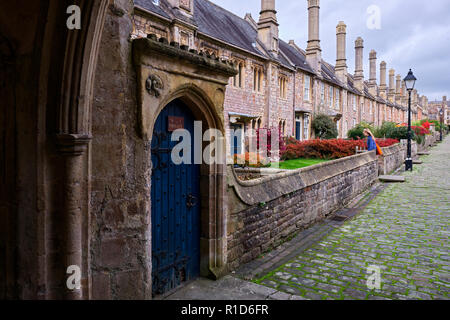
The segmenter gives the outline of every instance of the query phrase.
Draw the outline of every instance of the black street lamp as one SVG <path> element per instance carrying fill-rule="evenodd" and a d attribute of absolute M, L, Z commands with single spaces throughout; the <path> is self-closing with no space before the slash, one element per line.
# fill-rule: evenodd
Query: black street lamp
<path fill-rule="evenodd" d="M 442 143 L 443 139 L 443 124 L 444 112 L 443 108 L 441 108 L 439 113 L 440 115 L 440 140 Z"/>
<path fill-rule="evenodd" d="M 408 109 L 408 130 L 407 151 L 407 158 L 405 162 L 405 167 L 406 165 L 405 171 L 409 171 L 407 170 L 413 171 L 413 162 L 411 152 L 411 141 L 412 137 L 411 122 L 411 92 L 413 91 L 415 84 L 416 80 L 417 80 L 410 69 L 408 74 L 405 78 L 404 80 L 406 88 L 407 89 L 409 94 Z"/>

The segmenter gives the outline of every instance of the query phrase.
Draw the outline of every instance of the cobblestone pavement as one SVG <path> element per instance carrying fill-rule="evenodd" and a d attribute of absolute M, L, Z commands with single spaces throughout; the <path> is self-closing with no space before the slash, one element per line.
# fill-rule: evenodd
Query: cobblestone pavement
<path fill-rule="evenodd" d="M 414 299 L 450 299 L 450 293 L 450 136 L 443 143 L 432 149 L 430 156 L 421 157 L 423 164 L 414 166 L 414 172 L 403 173 L 407 179 L 407 183 L 390 185 L 371 202 L 360 215 L 349 221 L 288 263 L 259 279 L 255 282 L 281 291 L 311 299 L 396 299 L 401 300 Z M 371 266 L 379 267 L 381 279 L 380 289 L 369 289 L 367 283 L 375 284 L 373 271 L 367 269 Z"/>

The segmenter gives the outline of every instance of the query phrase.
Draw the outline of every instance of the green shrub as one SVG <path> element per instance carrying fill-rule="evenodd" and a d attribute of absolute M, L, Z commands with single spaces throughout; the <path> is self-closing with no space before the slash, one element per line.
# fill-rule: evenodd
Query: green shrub
<path fill-rule="evenodd" d="M 316 137 L 320 139 L 326 139 L 328 140 L 337 138 L 338 134 L 337 126 L 336 124 L 330 116 L 323 114 L 318 114 L 314 119 L 312 122 L 312 128 L 314 131 Z"/>
<path fill-rule="evenodd" d="M 391 138 L 392 134 L 393 131 L 396 130 L 396 123 L 392 122 L 383 122 L 382 126 L 378 128 L 373 132 L 376 138 Z"/>
<path fill-rule="evenodd" d="M 347 133 L 347 137 L 354 140 L 365 139 L 364 132 L 363 134 L 364 129 L 368 128 L 369 129 L 373 132 L 374 130 L 373 126 L 370 124 L 365 122 L 361 122 L 353 128 L 348 131 Z"/>
<path fill-rule="evenodd" d="M 389 134 L 390 135 L 385 138 L 395 139 L 400 140 L 409 138 L 408 137 L 408 128 L 406 127 L 396 127 L 396 128 L 390 131 Z M 416 139 L 416 135 L 413 130 L 412 132 L 411 130 L 411 138 L 415 140 Z"/>

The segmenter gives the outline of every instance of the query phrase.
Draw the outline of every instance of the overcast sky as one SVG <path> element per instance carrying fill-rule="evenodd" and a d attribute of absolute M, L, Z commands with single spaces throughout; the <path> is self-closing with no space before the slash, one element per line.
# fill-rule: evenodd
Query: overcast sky
<path fill-rule="evenodd" d="M 378 52 L 377 69 L 377 77 L 379 83 L 379 63 L 383 60 L 387 62 L 388 71 L 391 67 L 404 78 L 411 67 L 418 80 L 416 87 L 421 95 L 425 94 L 430 100 L 441 99 L 444 94 L 450 97 L 450 0 L 321 0 L 320 19 L 320 34 L 323 59 L 334 65 L 336 58 L 336 26 L 339 21 L 344 21 L 347 26 L 347 63 L 349 72 L 354 73 L 354 41 L 360 35 L 364 40 L 364 69 L 366 80 L 370 74 L 368 64 L 369 52 L 373 49 Z M 280 25 L 280 37 L 285 41 L 293 39 L 301 47 L 305 49 L 307 42 L 307 0 L 277 0 L 276 5 L 278 21 Z M 242 17 L 248 12 L 252 14 L 254 19 L 258 20 L 262 0 L 211 0 L 219 5 Z M 376 26 L 374 12 L 367 13 L 374 6 L 380 10 L 380 29 L 368 27 L 368 20 L 370 26 Z"/>

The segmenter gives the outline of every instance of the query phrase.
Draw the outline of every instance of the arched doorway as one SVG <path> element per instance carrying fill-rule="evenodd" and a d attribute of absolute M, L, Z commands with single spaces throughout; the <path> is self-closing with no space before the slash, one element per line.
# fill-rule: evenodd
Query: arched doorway
<path fill-rule="evenodd" d="M 195 164 L 194 157 L 194 116 L 189 107 L 180 100 L 176 99 L 168 104 L 160 113 L 154 125 L 151 147 L 152 173 L 151 183 L 152 231 L 152 291 L 154 295 L 162 294 L 175 288 L 184 282 L 196 278 L 200 273 L 200 228 L 201 202 L 200 187 L 200 164 Z M 183 150 L 180 156 L 187 160 L 177 165 L 172 158 L 172 149 L 181 142 L 186 143 L 185 139 L 189 139 L 187 145 L 189 150 Z M 184 129 L 188 132 L 182 139 L 173 139 L 173 132 L 177 129 Z M 190 154 L 182 154 L 186 151 Z"/>

